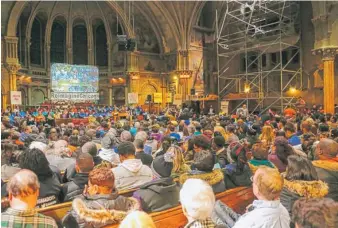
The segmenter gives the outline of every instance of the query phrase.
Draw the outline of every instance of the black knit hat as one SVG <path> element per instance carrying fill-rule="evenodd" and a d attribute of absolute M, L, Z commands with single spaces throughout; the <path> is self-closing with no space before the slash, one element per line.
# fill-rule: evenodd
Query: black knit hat
<path fill-rule="evenodd" d="M 155 176 L 159 178 L 162 177 L 170 177 L 173 168 L 173 164 L 174 163 L 165 161 L 165 159 L 164 155 L 163 155 L 156 157 L 153 161 L 151 168 Z"/>
<path fill-rule="evenodd" d="M 215 144 L 216 145 L 219 147 L 223 147 L 225 144 L 225 140 L 223 136 L 216 136 L 216 138 L 215 136 L 213 140 Z"/>

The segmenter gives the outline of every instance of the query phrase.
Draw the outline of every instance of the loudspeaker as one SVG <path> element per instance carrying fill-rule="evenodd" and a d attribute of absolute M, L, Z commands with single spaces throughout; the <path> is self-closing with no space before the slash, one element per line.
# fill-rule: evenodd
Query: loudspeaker
<path fill-rule="evenodd" d="M 152 100 L 152 96 L 151 95 L 147 95 L 147 101 L 151 102 L 150 101 Z"/>
<path fill-rule="evenodd" d="M 195 95 L 195 89 L 193 87 L 190 92 L 190 95 Z"/>

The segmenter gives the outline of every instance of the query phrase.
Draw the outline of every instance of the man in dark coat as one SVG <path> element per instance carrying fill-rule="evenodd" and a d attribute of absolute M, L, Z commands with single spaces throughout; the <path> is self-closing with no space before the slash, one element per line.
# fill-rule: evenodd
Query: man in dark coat
<path fill-rule="evenodd" d="M 334 199 L 336 201 L 338 201 L 338 147 L 338 143 L 330 139 L 322 139 L 318 144 L 316 148 L 315 155 L 316 160 L 312 162 L 317 172 L 319 180 L 321 180 L 327 183 L 329 187 L 329 192 L 326 197 Z"/>
<path fill-rule="evenodd" d="M 136 159 L 140 159 L 141 160 L 143 165 L 146 165 L 150 167 L 153 160 L 152 156 L 144 152 L 144 141 L 140 140 L 141 139 L 136 139 L 134 142 L 135 147 L 136 149 L 136 153 L 135 155 Z"/>
<path fill-rule="evenodd" d="M 217 136 L 213 138 L 212 143 L 212 148 L 215 154 L 216 158 L 216 163 L 218 163 L 220 167 L 220 168 L 224 168 L 229 162 L 227 158 L 227 152 L 224 146 L 225 144 L 225 140 L 223 136 Z"/>
<path fill-rule="evenodd" d="M 141 186 L 140 189 L 135 192 L 134 193 L 133 197 L 138 199 L 141 203 L 142 209 L 146 212 L 153 212 L 162 211 L 179 205 L 179 188 L 170 176 L 173 168 L 172 158 L 166 155 L 162 155 L 155 158 L 151 166 L 154 175 L 156 179 Z"/>
<path fill-rule="evenodd" d="M 60 201 L 63 202 L 70 201 L 72 200 L 77 196 L 82 194 L 86 184 L 88 183 L 88 178 L 89 172 L 93 169 L 94 165 L 93 159 L 91 155 L 88 153 L 81 153 L 77 158 L 75 167 L 76 173 L 74 177 L 72 178 L 70 182 L 65 183 L 62 187 L 60 195 Z"/>

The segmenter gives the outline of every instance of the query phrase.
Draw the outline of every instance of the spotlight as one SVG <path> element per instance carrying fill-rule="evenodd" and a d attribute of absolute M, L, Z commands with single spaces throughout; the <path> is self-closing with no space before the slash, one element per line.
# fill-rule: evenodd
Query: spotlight
<path fill-rule="evenodd" d="M 297 89 L 294 87 L 290 87 L 289 91 L 291 91 L 289 92 L 293 94 L 296 93 Z"/>

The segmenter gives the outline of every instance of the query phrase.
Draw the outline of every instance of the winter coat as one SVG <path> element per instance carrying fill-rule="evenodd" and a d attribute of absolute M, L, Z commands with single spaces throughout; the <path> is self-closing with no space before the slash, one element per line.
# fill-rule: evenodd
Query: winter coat
<path fill-rule="evenodd" d="M 74 177 L 71 180 L 71 181 L 64 184 L 63 185 L 61 189 L 60 197 L 60 201 L 63 202 L 69 201 L 73 200 L 76 196 L 78 196 L 82 194 L 86 184 L 88 184 L 88 173 L 76 173 Z"/>
<path fill-rule="evenodd" d="M 221 151 L 217 151 L 215 152 L 216 158 L 216 163 L 220 163 L 219 164 L 221 168 L 225 168 L 226 165 L 230 163 L 229 162 L 227 158 L 227 152 L 225 148 L 224 147 Z"/>
<path fill-rule="evenodd" d="M 278 169 L 280 173 L 282 173 L 286 171 L 286 169 L 287 165 L 283 163 L 282 162 L 278 157 L 277 155 L 272 153 L 273 154 L 269 154 L 268 156 L 268 160 L 272 162 Z"/>
<path fill-rule="evenodd" d="M 71 157 L 63 157 L 51 154 L 47 154 L 46 157 L 50 165 L 57 167 L 59 170 L 64 171 L 65 171 L 67 167 L 71 165 L 75 165 L 76 161 L 76 159 Z"/>
<path fill-rule="evenodd" d="M 322 181 L 303 181 L 299 180 L 291 181 L 284 179 L 284 185 L 280 197 L 281 204 L 287 209 L 291 217 L 291 213 L 293 205 L 295 201 L 302 197 L 313 198 L 320 198 L 325 197 L 328 193 L 328 185 Z"/>
<path fill-rule="evenodd" d="M 142 209 L 146 212 L 153 212 L 162 211 L 179 205 L 179 188 L 172 178 L 163 178 L 149 182 L 141 186 L 140 189 L 135 192 L 134 193 L 133 197 L 138 198 L 141 203 Z"/>
<path fill-rule="evenodd" d="M 138 210 L 140 206 L 137 200 L 133 198 L 128 198 L 123 196 L 119 196 L 116 191 L 111 194 L 105 195 L 81 196 L 73 200 L 72 207 L 71 211 L 64 217 L 62 222 L 64 227 L 102 227 L 111 224 L 115 224 L 121 222 L 126 216 L 129 212 L 134 210 Z"/>
<path fill-rule="evenodd" d="M 116 167 L 111 169 L 113 171 L 115 178 L 115 186 L 119 191 L 124 190 L 126 190 L 136 188 L 152 180 L 153 174 L 152 175 L 152 170 L 147 166 L 142 164 L 142 161 L 138 159 L 129 159 L 124 161 Z"/>
<path fill-rule="evenodd" d="M 321 180 L 328 184 L 329 188 L 329 192 L 326 197 L 331 198 L 336 201 L 338 201 L 338 157 L 337 159 L 327 160 L 317 160 L 312 162 L 313 166 L 314 165 L 318 175 L 319 180 Z"/>
<path fill-rule="evenodd" d="M 186 180 L 189 179 L 200 179 L 205 181 L 210 185 L 212 186 L 214 193 L 219 193 L 225 191 L 226 187 L 225 189 L 224 177 L 223 173 L 221 169 L 215 169 L 211 172 L 206 172 L 198 171 L 194 170 L 189 173 L 183 174 L 179 177 L 179 182 L 182 186 Z"/>
<path fill-rule="evenodd" d="M 246 213 L 240 217 L 233 227 L 234 228 L 254 227 L 261 228 L 290 228 L 290 217 L 285 207 L 281 204 L 279 200 L 274 201 L 254 200 L 252 205 L 254 209 L 251 211 Z"/>
<path fill-rule="evenodd" d="M 148 165 L 146 166 L 150 167 L 153 160 L 152 156 L 148 154 L 147 154 L 142 151 L 143 152 L 136 152 L 136 156 L 135 154 L 136 159 L 140 159 L 144 165 Z"/>
<path fill-rule="evenodd" d="M 248 165 L 245 165 L 242 171 L 237 171 L 236 163 L 233 163 L 228 165 L 223 169 L 225 188 L 228 189 L 229 189 L 241 186 L 251 186 L 252 184 L 251 180 L 250 179 L 252 175 L 252 173 Z"/>

